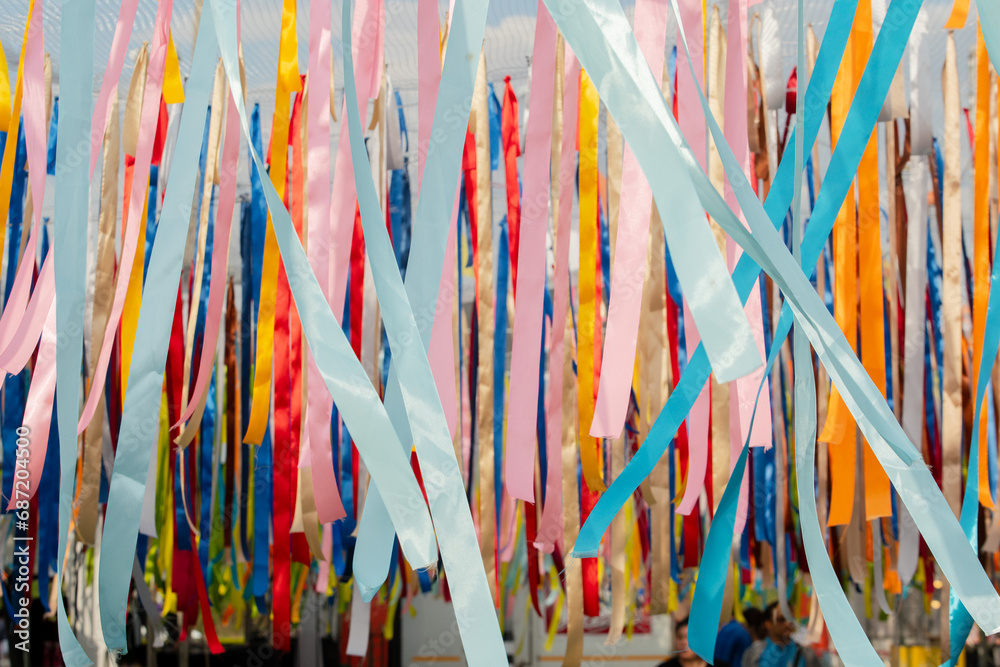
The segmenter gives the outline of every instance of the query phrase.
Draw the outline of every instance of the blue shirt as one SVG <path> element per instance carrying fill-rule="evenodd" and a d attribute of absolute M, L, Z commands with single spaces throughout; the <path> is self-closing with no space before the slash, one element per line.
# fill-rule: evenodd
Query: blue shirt
<path fill-rule="evenodd" d="M 715 664 L 722 662 L 731 667 L 741 667 L 743 654 L 752 643 L 752 637 L 742 624 L 735 620 L 731 620 L 718 631 L 714 660 Z"/>

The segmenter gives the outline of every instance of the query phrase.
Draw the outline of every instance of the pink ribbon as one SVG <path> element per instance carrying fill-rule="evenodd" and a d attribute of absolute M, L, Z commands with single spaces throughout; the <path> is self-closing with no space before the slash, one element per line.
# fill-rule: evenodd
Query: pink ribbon
<path fill-rule="evenodd" d="M 44 47 L 41 0 L 34 3 L 27 36 L 23 70 L 24 128 L 33 206 L 33 218 L 32 229 L 22 256 L 28 261 L 22 260 L 15 277 L 6 306 L 0 316 L 0 350 L 4 350 L 11 344 L 20 328 L 28 301 L 35 264 L 34 260 L 40 228 L 46 176 L 47 154 L 45 116 L 44 63 Z"/>
<path fill-rule="evenodd" d="M 430 143 L 430 138 L 441 75 L 441 67 L 437 0 L 418 0 L 418 42 L 417 47 L 418 69 L 418 139 L 417 182 L 419 191 Z"/>
<path fill-rule="evenodd" d="M 628 406 L 639 326 L 652 202 L 651 190 L 630 147 L 626 144 L 623 161 L 621 202 L 614 260 L 601 376 L 590 435 L 597 437 L 617 437 L 622 431 Z M 656 79 L 661 80 L 664 59 L 668 5 L 666 0 L 637 0 L 634 23 L 637 41 Z"/>
<path fill-rule="evenodd" d="M 330 169 L 329 147 L 330 117 L 328 102 L 330 95 L 330 3 L 314 0 L 310 5 L 309 83 L 312 93 L 308 98 L 308 213 L 310 221 L 330 220 L 331 202 L 329 197 Z M 312 483 L 318 518 L 325 525 L 347 516 L 340 496 L 331 454 L 331 431 L 332 399 L 312 355 L 307 346 L 307 398 L 304 436 L 307 441 L 301 449 L 300 467 L 312 467 Z M 315 276 L 329 276 L 330 226 L 316 223 L 308 226 L 308 259 Z M 327 560 L 321 562 L 321 573 L 317 584 L 325 594 L 327 580 L 322 567 L 329 568 L 328 540 L 332 549 L 332 534 L 324 530 L 324 555 Z M 328 302 L 330 297 L 328 281 L 319 281 Z"/>
<path fill-rule="evenodd" d="M 29 429 L 25 437 L 28 441 L 27 445 L 26 468 L 28 472 L 27 487 L 28 499 L 34 496 L 38 488 L 45 461 L 54 398 L 56 374 L 56 316 L 55 299 L 48 301 L 48 308 L 39 351 L 39 363 L 31 381 L 22 424 Z M 8 512 L 15 507 L 17 500 L 24 500 L 24 496 L 19 496 L 20 483 L 16 478 L 7 507 Z"/>
<path fill-rule="evenodd" d="M 747 179 L 751 178 L 751 155 L 749 147 L 746 109 L 747 91 L 747 66 L 745 60 L 747 49 L 747 0 L 729 0 L 728 39 L 725 82 L 726 86 L 724 101 L 724 135 L 740 162 Z M 731 471 L 735 465 L 744 442 L 750 436 L 750 446 L 763 446 L 771 444 L 771 410 L 769 386 L 762 366 L 751 374 L 734 381 L 734 399 L 730 401 L 731 419 L 730 458 Z M 761 303 L 758 283 L 753 289 L 744 308 L 761 358 L 765 358 Z M 741 533 L 747 519 L 748 476 L 744 476 L 740 491 L 735 528 L 737 534 Z M 734 269 L 743 251 L 731 238 L 727 238 L 727 251 L 730 270 Z M 742 223 L 747 226 L 728 180 L 725 185 L 726 203 L 738 214 Z M 764 384 L 754 420 L 754 404 L 762 379 Z M 752 434 L 748 433 L 752 419 L 754 426 Z"/>
<path fill-rule="evenodd" d="M 556 234 L 553 297 L 553 320 L 551 344 L 549 356 L 549 391 L 546 415 L 547 431 L 552 436 L 547 439 L 547 457 L 546 496 L 535 544 L 541 552 L 552 553 L 556 543 L 561 544 L 563 539 L 561 478 L 562 474 L 561 436 L 562 432 L 563 368 L 565 353 L 565 327 L 569 295 L 569 252 L 576 160 L 576 125 L 579 89 L 578 85 L 579 65 L 570 47 L 566 43 L 564 61 L 565 82 L 563 108 L 560 177 L 560 193 Z"/>
<path fill-rule="evenodd" d="M 39 340 L 51 303 L 55 300 L 54 279 L 54 266 L 51 252 L 45 256 L 32 297 L 28 304 L 13 341 L 0 355 L 0 369 L 7 373 L 17 374 L 26 366 Z M 39 359 L 39 363 L 54 363 L 54 358 Z M 33 264 L 33 258 L 27 256 L 29 265 Z"/>
<path fill-rule="evenodd" d="M 539 0 L 532 57 L 532 70 L 527 128 L 526 127 L 522 212 L 518 258 L 520 294 L 516 297 L 512 342 L 510 386 L 517 389 L 510 392 L 506 438 L 505 479 L 507 490 L 513 498 L 534 503 L 535 426 L 537 422 L 539 362 L 546 274 L 546 236 L 548 224 L 553 95 L 555 60 L 556 27 L 543 2 Z"/>
<path fill-rule="evenodd" d="M 184 423 L 194 415 L 211 378 L 227 285 L 228 252 L 235 200 L 240 140 L 241 134 L 239 116 L 235 103 L 230 99 L 226 116 L 225 136 L 221 164 L 221 182 L 216 229 L 213 243 L 216 250 L 212 255 L 210 290 L 206 311 L 205 329 L 196 382 L 188 402 L 174 428 Z"/>
<path fill-rule="evenodd" d="M 100 145 L 104 137 L 111 101 L 111 94 L 118 86 L 131 33 L 135 20 L 138 0 L 122 0 L 108 61 L 97 102 L 93 112 L 91 134 L 91 158 L 90 173 L 92 179 L 100 151 Z"/>
<path fill-rule="evenodd" d="M 677 511 L 686 516 L 694 509 L 704 485 L 708 451 L 709 404 L 709 384 L 705 385 L 687 418 L 689 449 L 688 467 L 685 491 Z M 683 134 L 690 145 L 702 169 L 706 168 L 707 152 L 705 120 L 698 102 L 696 82 L 692 79 L 686 53 L 678 48 L 676 65 L 677 89 L 678 123 Z M 683 2 L 678 6 L 688 40 L 694 71 L 700 74 L 698 83 L 703 87 L 704 81 L 702 7 L 699 3 Z M 689 357 L 694 351 L 701 339 L 685 298 L 684 311 L 686 349 Z"/>
<path fill-rule="evenodd" d="M 139 127 L 139 134 L 125 236 L 120 259 L 120 268 L 112 307 L 88 398 L 78 425 L 78 433 L 83 433 L 96 411 L 106 376 L 112 347 L 123 309 L 133 263 L 139 241 L 140 219 L 145 201 L 155 130 L 158 118 L 160 98 L 168 40 L 168 30 L 173 0 L 161 0 L 157 12 L 152 49 L 148 68 Z"/>

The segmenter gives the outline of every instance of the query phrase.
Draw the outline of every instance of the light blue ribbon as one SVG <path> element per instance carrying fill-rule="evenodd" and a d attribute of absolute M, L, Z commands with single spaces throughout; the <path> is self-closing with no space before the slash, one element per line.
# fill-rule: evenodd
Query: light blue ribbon
<path fill-rule="evenodd" d="M 401 547 L 412 565 L 419 570 L 437 563 L 437 547 L 429 514 L 406 455 L 395 434 L 381 401 L 334 316 L 313 273 L 288 213 L 270 180 L 263 179 L 262 185 L 289 283 L 309 346 L 323 379 L 336 403 L 375 482 L 389 500 L 388 510 L 399 534 Z M 249 141 L 251 134 L 245 107 L 237 57 L 236 0 L 211 0 L 216 33 L 232 96 L 235 100 L 244 134 Z M 265 172 L 259 153 L 251 146 L 251 156 L 260 173 Z"/>
<path fill-rule="evenodd" d="M 586 68 L 599 83 L 599 90 L 643 167 L 661 209 L 671 198 L 667 193 L 690 194 L 671 187 L 664 164 L 671 152 L 682 158 L 702 204 L 732 238 L 766 270 L 784 294 L 883 467 L 903 499 L 939 563 L 976 620 L 989 632 L 1000 630 L 1000 600 L 978 562 L 974 551 L 963 547 L 964 536 L 922 460 L 902 430 L 816 292 L 779 237 L 736 160 L 699 89 L 699 97 L 730 182 L 752 231 L 745 229 L 704 174 L 679 131 L 643 58 L 620 5 L 609 0 L 586 0 L 572 9 L 556 7 L 556 0 L 546 0 L 554 19 Z M 841 179 L 853 177 L 841 172 L 830 176 Z M 894 24 L 887 20 L 880 37 Z"/>
<path fill-rule="evenodd" d="M 809 341 L 798 326 L 793 338 L 795 443 L 795 465 L 799 523 L 814 588 L 828 628 L 844 664 L 880 667 L 883 663 L 870 642 L 848 601 L 828 555 L 816 507 L 815 486 L 815 450 L 817 430 L 816 393 L 812 354 Z M 795 139 L 795 175 L 792 236 L 795 261 L 801 265 L 802 259 L 801 185 L 804 151 L 803 141 Z M 803 0 L 798 0 L 797 72 L 806 72 L 804 46 Z M 803 86 L 798 85 L 796 108 L 804 111 L 795 115 L 796 136 L 801 137 L 806 113 L 803 103 Z"/>
<path fill-rule="evenodd" d="M 153 247 L 136 330 L 136 340 L 143 342 L 135 348 L 125 398 L 117 452 L 109 492 L 100 566 L 99 593 L 102 630 L 106 645 L 113 652 L 126 653 L 125 625 L 129 588 L 150 453 L 159 428 L 160 402 L 166 358 L 192 205 L 207 107 L 211 96 L 217 47 L 210 13 L 203 13 L 196 41 L 191 73 L 186 86 L 184 104 L 157 236 Z M 73 454 L 68 470 L 75 471 L 76 437 L 73 433 Z M 64 114 L 76 106 L 66 103 Z M 63 25 L 73 25 L 63 16 Z"/>
<path fill-rule="evenodd" d="M 56 329 L 58 336 L 56 355 L 56 405 L 58 421 L 60 475 L 58 523 L 57 590 L 61 591 L 64 557 L 67 546 L 74 491 L 78 445 L 77 424 L 79 418 L 83 325 L 85 317 L 86 267 L 89 187 L 90 125 L 93 102 L 93 63 L 95 4 L 89 0 L 63 0 L 60 30 L 62 112 L 59 117 L 56 153 L 56 178 L 54 220 L 55 235 L 59 241 L 54 245 L 56 306 Z M 58 630 L 61 654 L 67 665 L 74 667 L 93 664 L 76 638 L 68 620 L 63 595 L 58 595 Z M 130 577 L 134 542 L 124 577 Z M 115 542 L 112 538 L 108 543 L 113 550 Z M 137 509 L 142 505 L 140 492 Z"/>
<path fill-rule="evenodd" d="M 488 0 L 457 0 L 449 33 L 424 176 L 412 225 L 413 233 L 405 280 L 405 289 L 425 351 L 428 349 L 434 318 L 440 305 L 439 291 L 455 193 L 459 182 L 461 158 L 486 23 Z M 371 596 L 386 579 L 394 541 L 393 530 L 380 495 L 381 489 L 369 490 L 360 521 L 354 559 L 354 574 L 360 588 Z M 398 437 L 408 456 L 413 439 L 403 406 L 397 374 L 397 364 L 392 363 L 385 391 L 385 405 Z M 422 472 L 426 475 L 431 471 L 422 467 Z"/>
<path fill-rule="evenodd" d="M 506 652 L 481 559 L 475 529 L 462 478 L 430 364 L 416 324 L 385 226 L 385 220 L 373 182 L 359 116 L 351 42 L 351 0 L 343 2 L 343 37 L 346 107 L 354 175 L 360 213 L 365 234 L 365 245 L 389 343 L 394 352 L 393 365 L 396 369 L 406 413 L 413 431 L 432 518 L 435 522 L 442 557 L 450 583 L 456 619 L 469 665 L 507 665 Z"/>

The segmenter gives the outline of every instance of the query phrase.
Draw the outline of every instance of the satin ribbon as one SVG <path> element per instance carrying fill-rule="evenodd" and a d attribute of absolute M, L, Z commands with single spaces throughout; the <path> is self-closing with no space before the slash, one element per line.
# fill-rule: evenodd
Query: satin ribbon
<path fill-rule="evenodd" d="M 592 422 L 594 406 L 594 341 L 597 246 L 596 227 L 598 222 L 597 179 L 598 122 L 599 104 L 597 90 L 584 71 L 580 76 L 579 137 L 579 243 L 577 359 L 578 394 L 577 398 L 580 439 L 580 455 L 583 477 L 587 487 L 593 493 L 602 493 L 605 488 L 603 481 L 603 449 L 601 440 L 588 435 L 587 425 Z"/>
<path fill-rule="evenodd" d="M 964 27 L 966 22 L 969 11 L 969 0 L 955 0 L 952 9 L 951 13 L 944 27 L 947 30 L 960 29 Z"/>
<path fill-rule="evenodd" d="M 955 45 L 953 35 L 949 34 L 946 46 L 942 83 L 945 116 L 944 155 L 945 166 L 942 180 L 943 202 L 942 255 L 943 283 L 942 302 L 944 353 L 941 436 L 942 440 L 942 491 L 956 516 L 960 515 L 962 476 L 962 398 L 961 381 L 963 361 L 962 344 L 962 297 L 961 288 L 963 268 L 961 219 L 962 215 L 960 149 L 960 96 Z"/>
<path fill-rule="evenodd" d="M 112 101 L 112 93 L 117 97 L 117 89 L 138 5 L 138 0 L 124 0 L 121 4 L 106 68 L 92 117 L 90 137 L 91 154 L 90 177 L 92 178 L 97 162 L 98 148 L 105 135 L 108 124 L 115 122 L 113 115 L 116 103 Z"/>
<path fill-rule="evenodd" d="M 919 464 L 919 456 L 895 422 L 871 381 L 858 372 L 860 364 L 847 350 L 847 341 L 838 335 L 831 316 L 791 258 L 771 225 L 765 224 L 766 214 L 746 180 L 738 178 L 738 165 L 724 140 L 718 142 L 731 181 L 754 235 L 747 234 L 717 197 L 685 146 L 683 156 L 687 172 L 699 183 L 697 193 L 706 200 L 711 213 L 754 259 L 762 261 L 800 316 L 809 337 L 835 382 L 851 389 L 844 395 L 879 458 L 893 471 L 893 482 L 905 502 L 909 502 L 915 518 L 944 572 L 966 602 L 972 603 L 984 629 L 1000 629 L 1000 617 L 995 602 L 988 602 L 980 592 L 987 589 L 973 551 L 955 547 L 962 532 L 933 488 L 926 468 Z M 662 126 L 655 128 L 653 123 L 637 123 L 633 128 L 643 127 L 645 140 L 639 143 L 641 162 L 648 161 L 650 167 L 684 144 L 650 78 L 633 80 L 626 76 L 605 76 L 609 68 L 602 59 L 586 57 L 607 90 L 611 111 L 624 115 L 636 107 L 629 105 L 630 94 L 642 99 L 655 113 Z M 591 11 L 577 11 L 571 16 L 552 13 L 568 40 L 595 45 L 604 43 L 604 36 Z M 616 63 L 618 72 L 635 74 L 638 52 L 619 7 L 600 6 L 605 27 L 613 20 L 625 34 L 630 67 Z M 661 171 L 650 168 L 647 172 L 656 193 Z M 721 139 L 721 131 L 710 114 L 706 114 L 712 134 Z M 880 39 L 894 23 L 888 18 Z M 615 88 L 628 85 L 629 94 Z M 605 48 L 598 53 L 613 54 L 613 50 Z M 904 9 L 916 13 L 912 6 Z M 757 243 L 764 242 L 766 251 Z"/>
<path fill-rule="evenodd" d="M 576 392 L 572 391 L 575 379 L 573 354 L 563 356 L 562 382 L 566 392 L 566 399 L 562 403 L 561 421 L 563 425 L 561 450 L 562 454 L 563 544 L 570 545 L 577 541 L 580 523 L 580 495 L 578 471 L 579 462 L 577 441 Z M 567 560 L 565 571 L 565 583 L 568 611 L 566 649 L 563 660 L 563 667 L 579 667 L 583 656 L 583 610 L 584 606 L 582 564 L 578 557 Z M 569 53 L 567 57 L 567 81 L 571 85 L 580 80 L 578 76 L 568 77 L 581 71 L 575 58 Z M 563 340 L 568 339 L 571 347 L 574 341 L 573 314 L 571 310 L 565 313 Z M 567 187 L 563 191 L 571 202 L 572 190 Z M 571 92 L 573 104 L 566 106 L 576 106 L 577 97 Z M 571 211 L 564 214 L 568 224 Z M 575 157 L 571 151 L 569 160 Z M 564 166 L 567 160 L 564 152 Z"/>
<path fill-rule="evenodd" d="M 80 374 L 83 346 L 81 320 L 85 308 L 88 186 L 87 159 L 80 159 L 79 152 L 88 150 L 87 131 L 92 96 L 95 7 L 89 3 L 73 3 L 63 7 L 60 35 L 60 52 L 65 59 L 61 64 L 60 93 L 64 109 L 60 115 L 56 159 L 55 234 L 59 239 L 53 250 L 55 274 L 57 340 L 62 342 L 56 349 L 57 410 L 60 451 L 60 468 L 56 591 L 61 591 L 70 524 L 70 517 L 78 449 L 77 423 L 80 397 Z M 59 640 L 63 660 L 71 667 L 87 665 L 92 662 L 76 638 L 68 619 L 63 595 L 57 595 Z M 134 549 L 123 549 L 129 561 L 134 558 Z M 112 549 L 117 547 L 116 539 L 109 539 L 106 544 Z M 131 566 L 124 566 L 124 579 L 128 580 Z M 123 630 L 124 608 L 121 618 Z"/>
<path fill-rule="evenodd" d="M 551 554 L 557 544 L 564 553 L 567 543 L 563 540 L 565 504 L 562 494 L 565 490 L 569 472 L 563 468 L 567 455 L 565 449 L 571 425 L 563 419 L 568 407 L 563 405 L 564 391 L 572 388 L 572 378 L 568 387 L 564 387 L 564 363 L 569 364 L 573 354 L 566 355 L 566 335 L 569 300 L 569 248 L 576 159 L 576 122 L 578 110 L 579 66 L 568 44 L 564 43 L 563 92 L 559 171 L 558 179 L 553 187 L 553 219 L 555 226 L 555 260 L 553 290 L 553 332 L 549 355 L 549 389 L 546 419 L 553 446 L 549 460 L 549 484 L 539 529 L 539 550 Z M 573 471 L 574 490 L 576 465 L 574 456 Z M 557 479 L 561 480 L 557 488 L 553 482 Z M 570 606 L 570 615 L 575 614 Z M 568 566 L 574 567 L 572 560 Z M 570 391 L 567 395 L 576 395 Z"/>
<path fill-rule="evenodd" d="M 886 393 L 886 366 L 883 297 L 882 254 L 879 197 L 879 177 L 877 136 L 872 132 L 858 167 L 858 281 L 860 345 L 863 365 L 884 397 Z M 864 450 L 865 514 L 868 521 L 892 515 L 891 490 L 888 477 L 881 469 L 870 446 L 866 444 Z M 861 78 L 872 44 L 871 0 L 862 0 L 855 18 L 853 66 L 855 79 Z"/>
<path fill-rule="evenodd" d="M 665 435 L 674 433 L 695 401 L 710 372 L 706 357 L 695 349 L 689 352 L 688 371 L 682 376 L 672 401 L 668 401 L 656 424 L 654 438 L 644 441 L 650 444 L 657 443 L 655 452 L 644 453 L 645 445 L 639 450 L 640 455 L 628 464 L 620 481 L 611 487 L 606 504 L 613 504 L 611 498 L 620 505 L 649 473 L 666 448 Z M 856 3 L 851 0 L 840 0 L 834 5 L 825 39 L 821 45 L 819 58 L 806 95 L 806 107 L 824 108 L 836 73 L 836 62 L 842 53 L 852 24 Z M 792 188 L 789 182 L 790 167 L 783 170 L 780 164 L 771 196 L 776 206 L 765 208 L 774 223 L 780 224 L 791 200 Z M 741 257 L 742 270 L 738 267 L 734 273 L 741 281 L 741 291 L 756 283 L 752 260 Z M 818 130 L 819 118 L 806 122 L 807 145 L 811 144 Z M 599 512 L 600 523 L 593 526 L 601 535 L 607 529 L 612 515 Z M 818 250 L 811 250 L 807 243 L 805 255 L 807 259 L 818 255 Z M 820 225 L 813 225 L 807 233 L 805 241 L 811 239 L 810 232 L 815 228 L 818 235 Z M 588 540 L 592 539 L 591 529 L 585 527 L 584 534 Z M 868 92 L 870 85 L 863 81 L 859 89 Z M 877 50 L 884 41 L 879 40 L 876 45 Z"/>
<path fill-rule="evenodd" d="M 190 419 L 177 439 L 182 447 L 190 443 L 198 431 L 205 408 L 205 393 L 212 376 L 226 286 L 231 231 L 235 201 L 239 152 L 239 119 L 230 93 L 225 115 L 225 140 L 220 158 L 221 162 L 221 186 L 218 199 L 219 209 L 213 240 L 218 249 L 211 257 L 209 295 L 204 317 L 204 329 L 195 386 L 189 397 L 176 426 Z M 215 161 L 209 158 L 209 172 L 214 172 Z M 206 190 L 211 197 L 211 185 Z M 201 206 L 208 208 L 204 199 Z M 194 342 L 189 329 L 189 339 Z"/>
<path fill-rule="evenodd" d="M 275 304 L 278 276 L 279 254 L 272 221 L 267 228 L 262 269 L 258 318 L 254 378 L 250 420 L 244 439 L 248 444 L 260 444 L 269 416 L 274 342 Z M 283 9 L 274 115 L 272 129 L 269 177 L 280 199 L 284 197 L 287 160 L 289 110 L 289 94 L 301 90 L 298 72 L 296 26 L 296 3 L 292 0 L 284 0 Z"/>
<path fill-rule="evenodd" d="M 147 273 L 148 286 L 145 302 L 148 306 L 140 310 L 136 337 L 146 342 L 133 359 L 133 369 L 142 380 L 133 385 L 127 395 L 114 469 L 110 486 L 106 524 L 112 527 L 114 539 L 105 538 L 107 548 L 101 559 L 100 587 L 102 626 L 106 643 L 112 650 L 125 650 L 124 626 L 128 586 L 129 562 L 133 556 L 135 535 L 141 510 L 141 491 L 149 463 L 150 434 L 158 428 L 158 414 L 155 406 L 159 403 L 164 366 L 174 313 L 173 291 L 179 277 L 190 212 L 205 119 L 205 110 L 208 106 L 216 47 L 210 18 L 201 23 L 188 85 L 186 107 L 178 134 L 178 148 L 171 162 L 171 186 L 165 197 L 162 224 Z M 149 414 L 157 414 L 157 419 L 149 420 Z"/>
<path fill-rule="evenodd" d="M 461 163 L 458 157 L 465 138 L 461 133 L 445 132 L 446 138 L 428 155 L 428 166 L 432 168 L 425 171 L 422 187 L 434 196 L 419 198 L 413 225 L 415 231 L 405 283 L 408 297 L 424 344 L 429 343 L 435 312 L 451 219 L 450 215 Z M 452 47 L 446 52 L 442 74 L 442 83 L 435 112 L 435 128 L 453 123 L 454 113 L 464 118 L 466 105 L 472 104 L 475 81 L 476 58 L 468 56 L 467 45 L 481 42 L 480 32 L 485 29 L 485 5 L 457 3 L 449 38 Z M 371 590 L 377 588 L 385 578 L 393 542 L 392 532 L 377 496 L 381 493 L 381 486 L 378 493 L 371 493 L 364 514 L 359 531 L 359 542 L 355 554 L 356 575 L 360 571 L 359 562 L 366 568 L 370 565 L 374 570 L 364 579 Z M 393 423 L 398 433 L 408 431 L 401 408 L 398 383 L 391 367 L 384 400 L 389 414 L 395 415 Z"/>
<path fill-rule="evenodd" d="M 110 103 L 109 122 L 104 137 L 104 149 L 101 184 L 101 205 L 98 226 L 97 250 L 94 262 L 95 267 L 94 298 L 92 314 L 90 350 L 88 357 L 88 376 L 93 377 L 97 359 L 95 353 L 100 347 L 111 305 L 105 297 L 111 290 L 114 273 L 114 250 L 119 166 L 120 130 L 118 93 L 116 89 Z M 89 544 L 94 544 L 97 520 L 101 477 L 101 461 L 104 418 L 90 422 L 84 437 L 81 484 L 79 494 L 80 502 L 76 525 L 78 538 Z M 104 415 L 106 397 L 102 394 L 98 407 L 98 413 Z"/>
<path fill-rule="evenodd" d="M 159 110 L 159 102 L 166 48 L 167 31 L 172 9 L 172 0 L 166 0 L 159 4 L 149 67 L 147 71 L 149 80 L 144 90 L 140 126 L 128 213 L 124 223 L 126 231 L 120 258 L 121 267 L 129 267 L 133 263 L 139 238 L 139 217 L 144 206 L 146 186 L 152 154 L 154 134 L 153 129 Z M 78 432 L 82 433 L 93 417 L 97 407 L 99 396 L 108 367 L 115 332 L 120 322 L 130 279 L 127 273 L 122 270 L 116 284 L 114 300 L 92 385 L 78 427 Z"/>
<path fill-rule="evenodd" d="M 3 158 L 0 162 L 0 212 L 9 211 L 15 164 L 15 156 L 19 139 L 19 131 L 21 112 L 21 105 L 23 93 L 25 56 L 29 46 L 28 34 L 31 29 L 31 20 L 34 13 L 34 0 L 30 1 L 27 13 L 28 17 L 24 31 L 13 95 L 6 106 L 7 112 L 7 121 L 4 128 L 7 133 L 3 154 Z M 4 58 L 3 76 L 9 90 L 9 80 L 8 69 Z M 6 225 L 0 225 L 0 246 L 4 240 L 6 235 Z M 13 131 L 11 131 L 10 123 L 13 119 Z"/>
<path fill-rule="evenodd" d="M 532 75 L 525 143 L 527 150 L 524 160 L 524 193 L 523 218 L 516 230 L 512 222 L 512 252 L 518 253 L 516 266 L 520 268 L 520 296 L 515 298 L 514 324 L 512 339 L 510 386 L 518 388 L 509 395 L 505 473 L 508 491 L 513 498 L 534 502 L 534 429 L 537 421 L 538 385 L 534 381 L 538 370 L 541 353 L 538 343 L 543 334 L 543 300 L 546 290 L 546 239 L 549 205 L 549 172 L 552 135 L 556 29 L 543 3 L 539 0 L 532 57 Z M 516 291 L 518 272 L 514 270 L 514 287 Z M 509 205 L 508 220 L 513 220 Z"/>
<path fill-rule="evenodd" d="M 290 288 L 298 306 L 304 332 L 329 390 L 343 410 L 344 418 L 362 452 L 368 455 L 373 480 L 386 492 L 392 491 L 388 507 L 400 537 L 400 544 L 408 559 L 418 567 L 426 567 L 434 562 L 435 543 L 429 517 L 418 488 L 404 461 L 398 454 L 401 448 L 390 431 L 391 427 L 370 382 L 358 365 L 330 310 L 324 305 L 322 293 L 299 244 L 287 212 L 281 204 L 275 188 L 265 181 L 264 189 L 279 245 L 284 251 Z M 249 138 L 250 133 L 236 61 L 235 4 L 232 0 L 213 0 L 212 8 L 224 64 L 245 135 Z M 259 171 L 263 168 L 259 154 L 253 148 L 251 155 Z M 360 415 L 367 416 L 366 422 L 357 422 Z"/>
<path fill-rule="evenodd" d="M 632 364 L 635 354 L 642 299 L 642 285 L 645 279 L 645 258 L 652 198 L 648 185 L 630 147 L 625 146 L 622 173 L 622 205 L 615 244 L 602 371 L 595 408 L 594 421 L 590 429 L 591 436 L 614 437 L 621 429 L 626 417 Z M 644 0 L 636 4 L 636 37 L 654 77 L 663 70 L 664 50 L 667 20 L 667 4 L 658 0 Z"/>
<path fill-rule="evenodd" d="M 504 82 L 501 131 L 507 205 L 507 221 L 510 232 L 510 260 L 512 283 L 512 292 L 516 296 L 521 214 L 520 185 L 517 170 L 517 159 L 521 154 L 518 126 L 519 116 L 517 99 L 510 83 L 510 77 L 506 76 Z"/>
<path fill-rule="evenodd" d="M 330 43 L 330 7 L 328 3 L 316 0 L 310 3 L 309 64 L 311 94 L 308 99 L 308 219 L 312 222 L 308 227 L 308 253 L 311 267 L 316 276 L 329 276 L 330 231 L 328 222 L 331 212 L 331 202 L 326 188 L 330 181 L 330 158 L 329 154 L 330 118 L 327 99 L 332 99 L 332 49 Z M 337 487 L 332 458 L 329 454 L 331 447 L 330 423 L 332 402 L 311 352 L 307 351 L 307 400 L 305 422 L 305 444 L 312 470 L 313 490 L 319 520 L 325 524 L 344 518 L 345 512 Z M 329 303 L 328 281 L 320 281 L 321 288 Z"/>

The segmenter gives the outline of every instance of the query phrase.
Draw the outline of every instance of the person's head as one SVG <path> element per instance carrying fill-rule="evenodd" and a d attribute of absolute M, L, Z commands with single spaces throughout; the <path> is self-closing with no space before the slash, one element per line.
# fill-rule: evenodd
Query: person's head
<path fill-rule="evenodd" d="M 764 629 L 768 638 L 774 643 L 780 646 L 787 645 L 791 637 L 795 630 L 795 626 L 793 622 L 785 618 L 777 602 L 769 604 L 764 613 Z"/>
<path fill-rule="evenodd" d="M 743 615 L 745 620 L 745 624 L 749 633 L 754 640 L 763 640 L 766 636 L 766 632 L 764 628 L 764 621 L 765 619 L 764 612 L 757 608 L 752 606 L 747 606 L 743 611 Z"/>
<path fill-rule="evenodd" d="M 697 656 L 690 648 L 688 642 L 688 618 L 686 617 L 677 621 L 674 628 L 674 650 L 678 652 L 680 660 L 688 660 Z"/>

